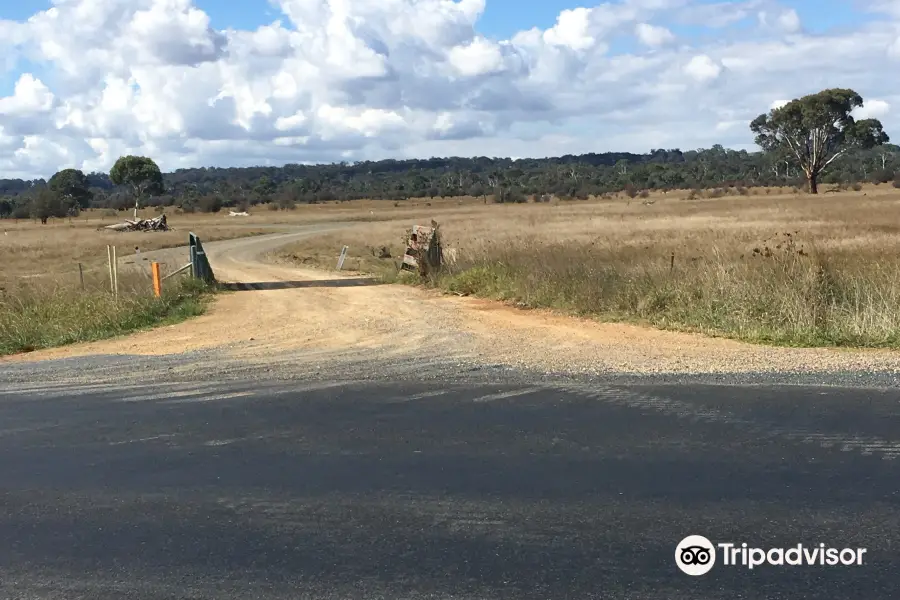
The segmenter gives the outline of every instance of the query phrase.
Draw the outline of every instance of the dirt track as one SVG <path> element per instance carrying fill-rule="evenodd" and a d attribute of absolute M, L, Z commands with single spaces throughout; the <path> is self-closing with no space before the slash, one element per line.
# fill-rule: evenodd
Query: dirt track
<path fill-rule="evenodd" d="M 106 341 L 57 348 L 5 360 L 15 362 L 67 357 L 121 354 L 155 356 L 209 349 L 242 364 L 298 364 L 311 361 L 335 361 L 346 355 L 396 360 L 412 357 L 441 361 L 464 360 L 531 368 L 549 372 L 599 373 L 704 373 L 853 370 L 900 371 L 900 353 L 885 351 L 812 350 L 759 347 L 732 341 L 617 324 L 603 324 L 536 311 L 524 311 L 487 301 L 442 296 L 434 292 L 398 285 L 374 285 L 343 275 L 267 263 L 265 254 L 300 237 L 357 225 L 312 225 L 294 232 L 210 243 L 206 249 L 219 280 L 242 283 L 242 290 L 222 295 L 204 316 L 179 324 Z M 184 250 L 159 252 L 152 258 L 178 264 L 184 262 Z"/>

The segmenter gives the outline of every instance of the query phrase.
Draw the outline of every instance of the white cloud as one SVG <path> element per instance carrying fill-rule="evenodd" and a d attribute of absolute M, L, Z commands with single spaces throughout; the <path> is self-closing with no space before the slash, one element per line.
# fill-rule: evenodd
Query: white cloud
<path fill-rule="evenodd" d="M 19 78 L 15 85 L 13 95 L 5 98 L 0 98 L 0 115 L 13 116 L 29 115 L 41 113 L 45 113 L 51 109 L 54 103 L 54 95 L 45 84 L 30 74 L 25 73 Z"/>
<path fill-rule="evenodd" d="M 500 72 L 504 66 L 503 56 L 498 46 L 481 37 L 477 37 L 467 44 L 453 47 L 449 53 L 449 60 L 451 65 L 461 76 L 475 76 Z"/>
<path fill-rule="evenodd" d="M 172 65 L 180 64 L 192 65 L 217 59 L 222 54 L 226 41 L 225 37 L 210 28 L 209 17 L 202 11 L 192 6 L 190 0 L 156 0 L 147 9 L 136 11 L 124 31 L 124 36 L 139 53 L 143 55 L 143 60 Z"/>
<path fill-rule="evenodd" d="M 793 34 L 801 31 L 801 20 L 795 9 L 788 9 L 779 11 L 774 15 L 766 11 L 761 11 L 758 15 L 759 22 L 764 27 L 770 28 L 778 32 L 786 34 Z"/>
<path fill-rule="evenodd" d="M 643 23 L 636 24 L 635 32 L 640 42 L 646 46 L 655 47 L 661 46 L 674 41 L 675 37 L 670 30 L 664 27 Z"/>
<path fill-rule="evenodd" d="M 237 165 L 435 155 L 500 154 L 524 156 L 611 150 L 643 151 L 663 145 L 691 148 L 716 143 L 738 147 L 753 144 L 747 124 L 776 98 L 788 99 L 829 87 L 852 87 L 869 100 L 860 114 L 880 115 L 888 132 L 898 136 L 900 91 L 891 77 L 891 53 L 900 60 L 900 13 L 891 15 L 885 2 L 878 22 L 814 36 L 803 32 L 798 13 L 776 0 L 747 0 L 712 3 L 702 0 L 597 0 L 579 8 L 573 0 L 549 27 L 525 29 L 500 40 L 480 25 L 486 0 L 272 0 L 282 19 L 254 29 L 213 30 L 209 16 L 189 0 L 54 0 L 51 8 L 21 22 L 0 21 L 0 66 L 16 84 L 0 101 L 0 171 L 6 176 L 48 176 L 63 165 L 106 171 L 121 153 L 154 155 L 164 169 L 209 165 Z M 671 33 L 685 23 L 717 28 L 715 39 Z M 617 51 L 616 39 L 631 32 L 641 47 L 629 54 Z M 763 27 L 745 27 L 756 18 Z"/>
<path fill-rule="evenodd" d="M 275 122 L 275 128 L 281 131 L 291 131 L 300 128 L 308 122 L 308 117 L 301 111 L 299 111 L 293 115 L 285 117 L 278 117 Z"/>
<path fill-rule="evenodd" d="M 788 33 L 795 33 L 801 29 L 801 22 L 798 13 L 793 8 L 788 10 L 784 11 L 777 17 L 776 26 L 782 31 Z"/>
<path fill-rule="evenodd" d="M 359 134 L 366 137 L 374 137 L 393 129 L 402 129 L 406 127 L 406 120 L 396 111 L 380 109 L 353 109 L 328 105 L 327 104 L 320 107 L 317 112 L 323 132 L 323 139 L 327 139 L 332 135 L 346 133 Z"/>
<path fill-rule="evenodd" d="M 700 82 L 704 82 L 713 80 L 719 77 L 723 70 L 723 68 L 721 64 L 709 56 L 704 54 L 695 56 L 685 65 L 684 72 L 693 79 Z"/>
<path fill-rule="evenodd" d="M 584 7 L 562 10 L 555 25 L 544 33 L 543 38 L 547 44 L 566 47 L 576 50 L 588 50 L 596 41 L 590 32 L 592 10 Z"/>
<path fill-rule="evenodd" d="M 853 114 L 855 119 L 866 119 L 871 118 L 882 119 L 890 113 L 891 105 L 887 101 L 876 99 L 869 99 L 864 101 L 864 105 L 854 110 Z"/>

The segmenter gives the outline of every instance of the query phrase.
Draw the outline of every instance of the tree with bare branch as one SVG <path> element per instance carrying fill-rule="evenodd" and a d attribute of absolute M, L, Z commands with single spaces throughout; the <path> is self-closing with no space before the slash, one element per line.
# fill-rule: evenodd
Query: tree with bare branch
<path fill-rule="evenodd" d="M 889 137 L 883 130 L 881 122 L 876 119 L 855 120 L 851 113 L 855 109 L 863 106 L 863 98 L 852 89 L 832 88 L 796 99 L 757 117 L 750 123 L 750 129 L 756 136 L 755 141 L 764 151 L 779 155 L 787 155 L 796 160 L 806 175 L 810 194 L 818 194 L 817 183 L 818 176 L 830 165 L 853 148 L 870 148 L 889 142 Z"/>

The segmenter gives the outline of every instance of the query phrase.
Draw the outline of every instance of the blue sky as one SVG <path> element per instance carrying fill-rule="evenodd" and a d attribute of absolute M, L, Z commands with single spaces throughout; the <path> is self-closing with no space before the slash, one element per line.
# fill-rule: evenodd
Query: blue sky
<path fill-rule="evenodd" d="M 499 38 L 506 38 L 518 31 L 535 27 L 544 28 L 552 26 L 561 10 L 582 6 L 595 6 L 601 2 L 581 2 L 570 0 L 487 0 L 485 11 L 478 28 L 486 35 Z M 824 32 L 837 27 L 853 27 L 878 17 L 863 11 L 866 2 L 855 0 L 795 0 L 782 2 L 783 6 L 792 7 L 797 11 L 806 27 L 813 33 Z M 279 11 L 266 0 L 195 0 L 195 4 L 210 15 L 215 27 L 253 28 L 279 18 Z M 708 28 L 667 23 L 676 34 L 691 35 L 706 32 Z M 719 4 L 724 0 L 706 0 L 696 4 Z"/>
<path fill-rule="evenodd" d="M 506 38 L 517 31 L 535 26 L 542 28 L 552 25 L 560 11 L 580 6 L 593 7 L 601 2 L 581 2 L 569 0 L 487 0 L 486 9 L 479 27 L 486 35 Z M 805 26 L 812 32 L 823 32 L 836 27 L 854 27 L 866 21 L 877 19 L 877 15 L 865 13 L 864 8 L 868 3 L 863 0 L 787 0 L 779 4 L 796 9 Z M 266 0 L 195 0 L 194 4 L 210 15 L 214 27 L 251 29 L 279 18 L 280 12 Z M 33 14 L 52 5 L 48 0 L 0 0 L 0 19 L 24 20 Z M 670 27 L 674 32 L 688 35 L 699 32 L 706 28 L 681 26 L 676 23 L 669 23 Z M 730 0 L 704 0 L 696 4 L 719 4 Z"/>

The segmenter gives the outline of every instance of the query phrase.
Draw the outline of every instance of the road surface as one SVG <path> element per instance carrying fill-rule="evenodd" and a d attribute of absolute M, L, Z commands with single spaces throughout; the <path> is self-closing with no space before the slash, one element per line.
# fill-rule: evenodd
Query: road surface
<path fill-rule="evenodd" d="M 264 254 L 287 242 L 328 229 L 318 224 L 292 233 L 208 244 L 214 270 L 237 291 L 220 296 L 207 314 L 174 326 L 0 360 L 0 599 L 439 599 L 444 600 L 609 598 L 642 600 L 895 598 L 900 585 L 900 354 L 755 347 L 736 342 L 524 311 L 481 300 L 442 297 L 417 288 L 381 285 L 265 261 Z M 689 534 L 749 547 L 865 548 L 863 565 L 738 568 L 719 563 L 703 577 L 689 577 L 675 567 L 675 545 Z"/>
<path fill-rule="evenodd" d="M 620 385 L 597 381 L 492 383 L 449 380 L 441 382 L 288 382 L 89 387 L 10 385 L 0 394 L 0 598 L 414 599 L 563 598 L 660 599 L 895 598 L 900 585 L 900 390 L 786 386 Z M 692 578 L 675 569 L 674 546 L 688 534 L 764 548 L 825 545 L 867 549 L 864 565 L 848 567 L 716 567 L 707 575 Z"/>

